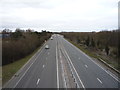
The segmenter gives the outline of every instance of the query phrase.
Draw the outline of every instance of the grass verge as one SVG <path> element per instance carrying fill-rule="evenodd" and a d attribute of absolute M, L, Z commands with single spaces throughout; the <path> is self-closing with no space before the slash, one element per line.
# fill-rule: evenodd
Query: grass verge
<path fill-rule="evenodd" d="M 110 62 L 110 61 L 99 56 L 98 56 L 86 49 L 85 48 L 84 46 L 81 46 L 73 42 L 68 39 L 67 38 L 68 41 L 77 47 L 89 56 L 97 59 L 100 60 L 100 58 L 105 61 L 105 62 L 113 67 L 119 71 L 120 67 L 118 64 Z"/>
<path fill-rule="evenodd" d="M 95 55 L 91 52 L 89 52 L 86 48 L 85 50 L 83 46 L 79 46 L 79 45 L 67 39 L 68 41 L 77 47 L 85 53 L 90 56 L 98 59 L 100 57 Z"/>
<path fill-rule="evenodd" d="M 34 52 L 24 58 L 9 64 L 2 67 L 2 84 L 4 85 L 16 72 L 29 60 L 40 48 L 39 46 Z"/>

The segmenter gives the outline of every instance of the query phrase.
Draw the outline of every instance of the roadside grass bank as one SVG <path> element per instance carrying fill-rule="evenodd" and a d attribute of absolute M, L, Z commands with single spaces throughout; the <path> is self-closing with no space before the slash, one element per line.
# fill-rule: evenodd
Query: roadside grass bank
<path fill-rule="evenodd" d="M 41 47 L 42 46 L 38 47 L 35 51 L 34 49 L 34 52 L 33 52 L 29 55 L 24 58 L 21 59 L 9 64 L 2 67 L 2 82 L 3 86 L 9 79 L 11 79 L 14 74 L 23 66 L 26 62 L 30 60 L 30 59 Z"/>
<path fill-rule="evenodd" d="M 86 46 L 83 46 L 79 45 L 72 41 L 68 39 L 65 40 L 67 40 L 71 43 L 77 47 L 89 56 L 97 59 L 109 67 L 115 71 L 120 74 L 120 64 L 119 66 L 118 62 L 111 62 L 108 60 L 99 55 L 95 54 L 95 52 L 93 51 L 88 50 L 84 47 Z"/>

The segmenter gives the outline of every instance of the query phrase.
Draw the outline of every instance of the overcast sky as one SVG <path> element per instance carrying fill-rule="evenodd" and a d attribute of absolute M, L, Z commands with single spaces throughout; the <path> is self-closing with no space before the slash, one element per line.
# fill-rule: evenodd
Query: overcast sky
<path fill-rule="evenodd" d="M 0 29 L 8 28 L 14 30 L 16 29 L 14 28 L 22 28 L 26 29 L 30 28 L 38 31 L 45 30 L 45 29 L 51 31 L 78 31 L 76 32 L 91 31 L 108 30 L 117 29 L 118 27 L 118 1 L 120 0 L 0 0 Z"/>

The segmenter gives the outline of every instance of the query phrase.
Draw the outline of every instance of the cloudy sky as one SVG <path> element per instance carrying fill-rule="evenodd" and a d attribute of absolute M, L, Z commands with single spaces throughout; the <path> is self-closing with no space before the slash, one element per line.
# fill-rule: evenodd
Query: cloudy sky
<path fill-rule="evenodd" d="M 16 29 L 14 28 L 21 28 L 26 29 L 30 28 L 38 31 L 45 30 L 45 29 L 51 31 L 78 31 L 76 32 L 91 31 L 108 30 L 117 29 L 118 27 L 118 1 L 120 0 L 0 0 L 0 29 L 8 28 L 14 30 Z"/>

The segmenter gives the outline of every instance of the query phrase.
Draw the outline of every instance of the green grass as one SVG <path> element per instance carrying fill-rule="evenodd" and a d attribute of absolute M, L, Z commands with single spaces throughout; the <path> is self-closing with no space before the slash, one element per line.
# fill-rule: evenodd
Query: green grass
<path fill-rule="evenodd" d="M 77 47 L 85 53 L 90 56 L 95 58 L 99 58 L 100 57 L 96 55 L 86 49 L 82 46 L 80 46 L 77 44 L 67 39 L 68 41 Z"/>
<path fill-rule="evenodd" d="M 4 85 L 16 72 L 29 60 L 40 48 L 41 47 L 38 48 L 32 53 L 24 58 L 9 64 L 2 67 L 2 84 Z"/>
<path fill-rule="evenodd" d="M 86 49 L 85 48 L 84 46 L 81 46 L 73 42 L 68 39 L 67 38 L 68 41 L 77 47 L 85 53 L 91 57 L 95 58 L 99 60 L 100 57 L 102 60 L 103 60 L 107 63 L 114 67 L 115 69 L 120 70 L 120 65 L 116 64 L 118 63 L 113 63 L 108 60 L 105 59 L 99 56 L 98 56 Z"/>

